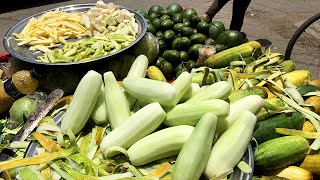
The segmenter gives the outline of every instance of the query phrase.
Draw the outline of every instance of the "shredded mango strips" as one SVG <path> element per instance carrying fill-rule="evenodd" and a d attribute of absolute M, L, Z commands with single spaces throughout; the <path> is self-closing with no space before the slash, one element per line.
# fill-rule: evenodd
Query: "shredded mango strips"
<path fill-rule="evenodd" d="M 50 11 L 44 14 L 39 18 L 31 18 L 28 23 L 19 34 L 15 32 L 13 35 L 21 42 L 17 45 L 27 45 L 31 46 L 31 49 L 43 51 L 47 50 L 46 46 L 53 46 L 60 43 L 64 44 L 66 43 L 65 39 L 74 38 L 79 38 L 83 37 L 88 36 L 87 29 L 80 23 L 81 19 L 80 15 L 75 13 L 71 13 L 61 12 L 58 8 L 54 11 Z"/>
<path fill-rule="evenodd" d="M 33 157 L 20 159 L 2 163 L 0 165 L 0 170 L 4 170 L 8 169 L 15 168 L 23 166 L 39 164 L 46 163 L 53 160 L 61 158 L 64 158 L 69 156 L 74 152 L 76 147 L 75 147 L 68 149 L 64 149 L 58 152 L 56 152 L 44 155 L 40 155 Z"/>

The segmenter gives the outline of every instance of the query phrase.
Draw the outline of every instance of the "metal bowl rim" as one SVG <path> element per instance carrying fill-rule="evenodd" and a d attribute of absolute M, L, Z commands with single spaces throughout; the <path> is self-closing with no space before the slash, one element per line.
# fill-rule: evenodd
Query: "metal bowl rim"
<path fill-rule="evenodd" d="M 3 39 L 3 43 L 4 47 L 8 53 L 9 53 L 14 57 L 22 61 L 34 64 L 43 65 L 57 66 L 76 65 L 84 64 L 92 62 L 97 62 L 105 59 L 106 58 L 110 58 L 130 48 L 139 42 L 145 34 L 147 30 L 147 23 L 145 18 L 141 15 L 135 11 L 129 8 L 122 6 L 118 5 L 120 9 L 125 9 L 129 11 L 140 18 L 143 21 L 139 22 L 141 23 L 141 33 L 136 39 L 136 40 L 126 47 L 120 50 L 106 56 L 102 56 L 97 58 L 85 61 L 80 62 L 60 63 L 51 63 L 39 62 L 23 56 L 13 50 L 12 49 L 8 44 L 8 40 L 9 38 L 13 38 L 12 35 L 12 30 L 13 30 L 23 22 L 27 21 L 33 17 L 36 17 L 41 15 L 47 12 L 59 9 L 66 11 L 71 8 L 88 7 L 95 7 L 95 3 L 85 3 L 83 4 L 76 4 L 72 5 L 62 6 L 44 11 L 38 13 L 23 19 L 11 27 L 6 33 Z"/>

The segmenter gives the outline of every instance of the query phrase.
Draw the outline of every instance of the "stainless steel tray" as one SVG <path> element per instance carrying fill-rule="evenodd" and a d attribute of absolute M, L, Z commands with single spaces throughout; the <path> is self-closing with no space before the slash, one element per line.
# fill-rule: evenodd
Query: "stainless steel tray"
<path fill-rule="evenodd" d="M 3 40 L 4 47 L 6 50 L 8 52 L 16 58 L 23 61 L 36 64 L 43 64 L 57 66 L 62 65 L 83 64 L 95 61 L 105 60 L 122 52 L 128 49 L 133 46 L 140 41 L 145 34 L 147 29 L 147 24 L 145 18 L 136 12 L 132 10 L 125 7 L 119 6 L 120 9 L 125 9 L 129 11 L 134 14 L 136 20 L 139 27 L 138 30 L 137 39 L 127 47 L 109 55 L 86 61 L 81 62 L 61 63 L 47 63 L 35 61 L 37 59 L 37 55 L 35 55 L 29 50 L 29 46 L 18 46 L 17 42 L 12 35 L 14 33 L 20 33 L 25 26 L 29 21 L 29 19 L 33 18 L 38 18 L 45 13 L 54 10 L 58 8 L 52 9 L 36 14 L 25 19 L 19 22 L 12 27 L 6 34 Z M 86 4 L 81 4 L 58 7 L 61 11 L 71 13 L 82 12 L 87 11 L 91 8 L 95 6 L 95 3 L 90 3 Z"/>

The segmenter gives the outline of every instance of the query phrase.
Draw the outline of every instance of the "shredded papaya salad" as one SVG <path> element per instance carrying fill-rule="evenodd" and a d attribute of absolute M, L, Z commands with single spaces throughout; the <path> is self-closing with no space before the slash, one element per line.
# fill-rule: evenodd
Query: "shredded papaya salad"
<path fill-rule="evenodd" d="M 28 23 L 19 34 L 14 32 L 13 36 L 19 41 L 18 45 L 21 46 L 25 45 L 31 47 L 28 49 L 43 53 L 45 54 L 37 57 L 39 62 L 54 63 L 61 63 L 85 61 L 108 55 L 120 50 L 126 47 L 136 40 L 139 27 L 134 17 L 134 14 L 125 9 L 121 9 L 112 3 L 105 4 L 103 1 L 98 1 L 94 7 L 85 12 L 77 13 L 71 13 L 63 12 L 58 9 L 47 12 L 37 19 L 35 18 L 31 18 Z"/>

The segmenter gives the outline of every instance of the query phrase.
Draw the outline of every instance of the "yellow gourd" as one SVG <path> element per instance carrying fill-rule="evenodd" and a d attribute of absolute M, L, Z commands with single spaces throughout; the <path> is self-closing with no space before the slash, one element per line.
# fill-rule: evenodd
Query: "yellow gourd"
<path fill-rule="evenodd" d="M 318 114 L 320 114 L 320 97 L 318 96 L 313 96 L 309 97 L 309 98 L 305 100 L 305 104 L 309 104 L 313 106 L 315 108 L 306 107 L 304 107 L 313 111 Z"/>

